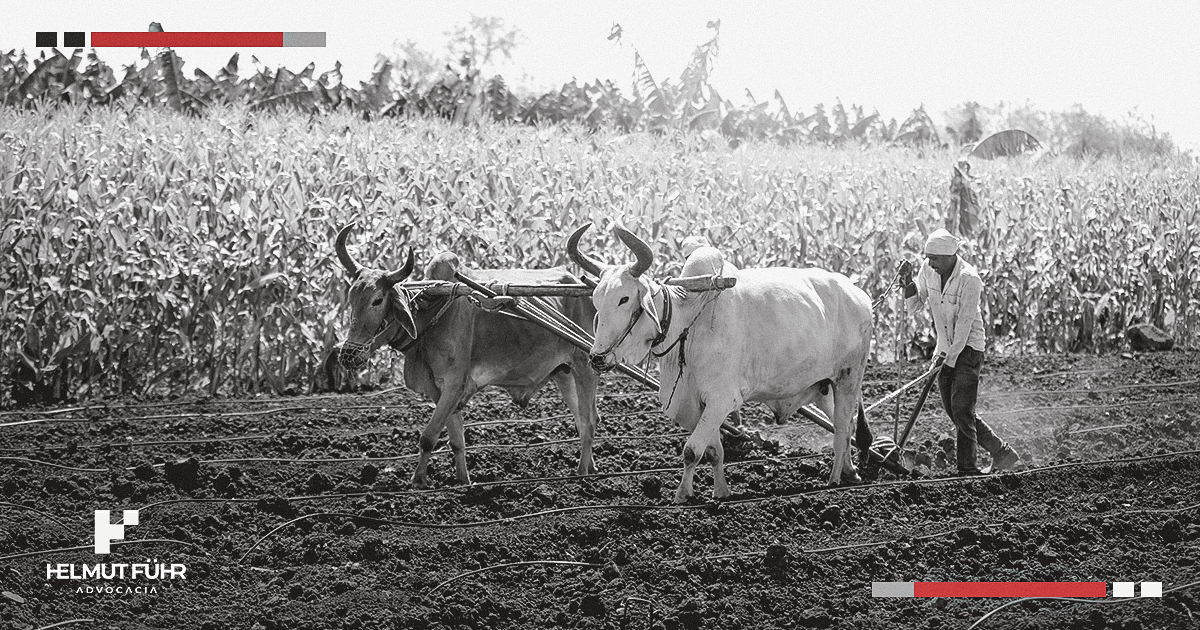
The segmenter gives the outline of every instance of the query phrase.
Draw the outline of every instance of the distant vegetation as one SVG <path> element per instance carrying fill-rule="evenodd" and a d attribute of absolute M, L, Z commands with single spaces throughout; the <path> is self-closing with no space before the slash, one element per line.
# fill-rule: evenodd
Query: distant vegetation
<path fill-rule="evenodd" d="M 905 121 L 887 120 L 856 105 L 816 105 L 810 113 L 789 106 L 777 91 L 768 99 L 736 105 L 713 89 L 708 78 L 719 52 L 719 22 L 711 22 L 712 38 L 698 46 L 678 80 L 655 77 L 639 55 L 635 56 L 635 84 L 629 97 L 613 81 L 571 82 L 552 92 L 519 95 L 500 75 L 484 76 L 490 58 L 509 56 L 520 40 L 519 30 L 506 28 L 498 19 L 473 17 L 470 23 L 449 34 L 448 55 L 438 56 L 410 42 L 400 43 L 394 56 L 380 56 L 370 80 L 354 88 L 343 83 L 340 64 L 319 75 L 312 64 L 298 72 L 269 69 L 254 60 L 248 73 L 237 54 L 213 76 L 197 68 L 189 79 L 176 52 L 164 50 L 154 57 L 144 50 L 140 62 L 118 74 L 95 55 L 77 50 L 68 58 L 58 51 L 34 60 L 13 51 L 0 56 L 0 98 L 9 106 L 27 107 L 44 100 L 130 107 L 161 104 L 195 116 L 216 105 L 247 105 L 252 111 L 288 109 L 312 115 L 345 110 L 367 117 L 430 116 L 465 125 L 486 119 L 522 124 L 575 123 L 592 130 L 668 132 L 688 131 L 719 135 L 734 146 L 751 140 L 786 144 L 836 145 L 849 142 L 919 146 L 956 146 L 974 144 L 988 133 L 1013 128 L 1030 132 L 1052 151 L 1076 155 L 1169 155 L 1178 151 L 1168 136 L 1143 123 L 1118 123 L 1076 108 L 1064 113 L 1039 112 L 1028 106 L 987 108 L 969 102 L 948 113 L 949 125 L 940 125 L 920 106 Z M 620 38 L 620 27 L 615 25 L 611 39 Z"/>
<path fill-rule="evenodd" d="M 1081 111 L 1059 115 L 965 104 L 940 129 L 921 108 L 902 124 L 839 105 L 797 114 L 777 94 L 770 102 L 734 107 L 707 84 L 718 43 L 714 38 L 700 46 L 678 81 L 656 80 L 638 57 L 638 81 L 631 99 L 610 83 L 564 86 L 559 92 L 518 98 L 499 76 L 484 80 L 472 60 L 410 83 L 395 82 L 394 61 L 383 59 L 371 80 L 354 89 L 342 84 L 340 67 L 320 75 L 261 67 L 240 75 L 237 55 L 214 76 L 184 77 L 173 51 L 144 56 L 120 78 L 95 56 L 52 54 L 30 66 L 24 54 L 0 55 L 0 244 L 0 405 L 115 395 L 286 393 L 320 386 L 322 361 L 341 337 L 344 274 L 331 253 L 337 227 L 357 222 L 356 254 L 365 263 L 388 268 L 411 246 L 422 259 L 452 249 L 470 266 L 537 267 L 566 263 L 562 238 L 581 222 L 597 222 L 586 249 L 615 262 L 628 256 L 605 229 L 619 221 L 653 244 L 662 274 L 679 271 L 678 246 L 685 235 L 702 234 L 740 265 L 816 265 L 847 273 L 873 297 L 885 295 L 899 258 L 917 251 L 925 233 L 960 215 L 969 220 L 967 251 L 988 282 L 985 309 L 991 351 L 1103 351 L 1119 347 L 1123 326 L 1140 320 L 1164 327 L 1183 346 L 1195 346 L 1200 326 L 1200 173 L 1195 159 L 1177 153 L 1168 138 L 1146 128 L 1125 128 Z M 994 128 L 1025 126 L 1064 155 L 962 164 L 963 149 Z M 877 306 L 875 359 L 889 360 L 908 337 L 891 296 Z M 389 371 L 385 356 L 371 369 Z"/>

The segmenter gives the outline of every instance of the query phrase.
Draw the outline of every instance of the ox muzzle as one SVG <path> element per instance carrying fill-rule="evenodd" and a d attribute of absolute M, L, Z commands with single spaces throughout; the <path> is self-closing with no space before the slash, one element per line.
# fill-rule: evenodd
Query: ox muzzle
<path fill-rule="evenodd" d="M 598 373 L 602 373 L 610 371 L 615 368 L 616 362 L 614 361 L 610 361 L 611 353 L 599 354 L 592 353 L 589 357 L 589 363 L 593 370 Z"/>
<path fill-rule="evenodd" d="M 353 370 L 357 370 L 366 366 L 371 356 L 372 352 L 370 345 L 348 341 L 346 341 L 339 347 L 339 362 L 343 367 Z"/>

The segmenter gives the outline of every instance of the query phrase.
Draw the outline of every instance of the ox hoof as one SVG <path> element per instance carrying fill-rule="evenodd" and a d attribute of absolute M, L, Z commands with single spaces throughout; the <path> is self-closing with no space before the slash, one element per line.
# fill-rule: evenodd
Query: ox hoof
<path fill-rule="evenodd" d="M 673 500 L 673 504 L 682 504 L 687 502 L 692 495 L 692 493 L 690 490 L 686 491 L 682 488 L 677 491 Z"/>
<path fill-rule="evenodd" d="M 579 476 L 589 476 L 594 475 L 598 472 L 595 466 L 589 466 L 585 467 L 581 466 L 577 468 L 576 475 Z"/>
<path fill-rule="evenodd" d="M 843 474 L 840 480 L 830 477 L 828 485 L 832 487 L 841 486 L 848 486 L 859 485 L 863 483 L 862 479 L 857 472 L 848 475 Z"/>

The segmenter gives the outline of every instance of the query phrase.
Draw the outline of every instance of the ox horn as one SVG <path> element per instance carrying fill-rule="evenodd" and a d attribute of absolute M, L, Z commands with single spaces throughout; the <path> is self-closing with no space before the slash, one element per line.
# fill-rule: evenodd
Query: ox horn
<path fill-rule="evenodd" d="M 407 259 L 403 267 L 399 270 L 390 273 L 383 278 L 383 282 L 389 287 L 405 280 L 411 275 L 415 267 L 415 257 L 413 249 L 409 248 Z"/>
<path fill-rule="evenodd" d="M 645 242 L 635 235 L 619 226 L 614 228 L 614 232 L 623 243 L 632 250 L 636 257 L 636 261 L 630 271 L 631 275 L 636 278 L 649 269 L 653 262 L 654 256 L 650 248 Z"/>
<path fill-rule="evenodd" d="M 335 248 L 339 260 L 352 278 L 357 277 L 360 267 L 354 260 L 348 252 L 346 248 L 346 243 L 350 230 L 354 227 L 353 224 L 346 224 L 339 232 L 336 238 Z"/>
<path fill-rule="evenodd" d="M 598 277 L 601 275 L 601 267 L 600 263 L 579 251 L 579 242 L 584 233 L 593 224 L 589 223 L 577 229 L 569 238 L 567 244 L 567 250 L 570 257 L 576 264 L 584 270 Z"/>

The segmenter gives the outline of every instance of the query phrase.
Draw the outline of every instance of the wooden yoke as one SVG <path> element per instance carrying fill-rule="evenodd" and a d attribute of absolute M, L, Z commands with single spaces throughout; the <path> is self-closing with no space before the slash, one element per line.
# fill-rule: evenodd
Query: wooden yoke
<path fill-rule="evenodd" d="M 592 295 L 595 283 L 586 279 L 580 284 L 522 284 L 465 282 L 465 277 L 460 276 L 457 282 L 435 281 L 423 281 L 405 282 L 397 285 L 408 290 L 417 291 L 426 296 L 439 297 L 448 296 L 457 297 L 473 295 L 486 288 L 490 296 L 541 297 L 553 296 L 562 297 L 579 297 Z M 698 292 L 727 289 L 736 285 L 736 278 L 711 275 L 666 279 L 663 284 L 681 287 L 689 291 Z"/>

